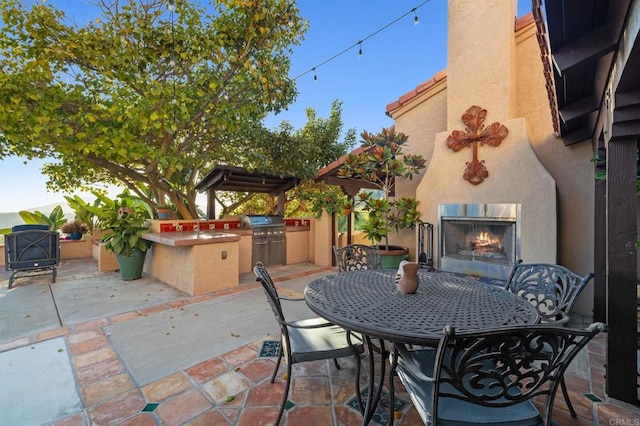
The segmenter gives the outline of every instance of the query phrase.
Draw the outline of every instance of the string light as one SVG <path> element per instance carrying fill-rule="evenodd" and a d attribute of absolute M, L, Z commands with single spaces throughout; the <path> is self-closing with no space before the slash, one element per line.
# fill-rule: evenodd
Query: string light
<path fill-rule="evenodd" d="M 361 44 L 365 41 L 386 29 L 412 13 L 414 14 L 414 25 L 419 24 L 419 19 L 416 10 L 428 3 L 431 0 L 425 0 L 420 4 L 389 23 L 348 47 L 326 60 L 293 78 L 293 80 L 296 80 L 307 74 L 312 72 L 314 75 L 314 80 L 317 80 L 316 69 L 334 60 L 347 52 L 357 46 L 359 47 L 359 56 L 362 56 L 362 49 Z"/>

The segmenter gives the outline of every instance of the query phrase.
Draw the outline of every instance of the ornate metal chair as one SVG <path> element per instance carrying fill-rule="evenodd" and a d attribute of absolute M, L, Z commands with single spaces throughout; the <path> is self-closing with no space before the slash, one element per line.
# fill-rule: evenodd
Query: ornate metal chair
<path fill-rule="evenodd" d="M 541 322 L 550 324 L 565 325 L 569 321 L 571 312 L 579 296 L 594 275 L 591 273 L 581 276 L 560 265 L 553 264 L 535 263 L 527 264 L 521 263 L 515 265 L 506 284 L 506 289 L 528 300 L 538 311 L 541 317 Z M 578 417 L 572 405 L 563 378 L 560 383 L 564 399 L 572 416 Z"/>
<path fill-rule="evenodd" d="M 498 328 L 457 334 L 450 325 L 445 328 L 437 349 L 408 350 L 403 344 L 395 345 L 391 361 L 425 424 L 469 425 L 474 424 L 509 425 L 518 424 L 533 425 L 537 424 L 550 425 L 555 395 L 566 368 L 583 347 L 597 334 L 607 327 L 601 323 L 594 323 L 585 330 L 579 330 L 545 324 L 526 327 Z M 533 397 L 544 403 L 542 414 L 538 412 L 532 401 Z"/>
<path fill-rule="evenodd" d="M 538 310 L 543 322 L 566 323 L 578 297 L 594 275 L 591 273 L 583 276 L 576 274 L 563 266 L 554 264 L 534 263 L 529 264 L 521 263 L 514 266 L 506 285 L 506 289 L 528 300 Z"/>
<path fill-rule="evenodd" d="M 382 269 L 379 248 L 376 246 L 368 246 L 360 244 L 351 244 L 341 248 L 333 246 L 333 250 L 336 261 L 336 266 L 340 272 L 347 271 L 374 269 Z"/>
<path fill-rule="evenodd" d="M 48 225 L 28 224 L 13 227 L 11 233 L 5 235 L 5 271 L 12 271 L 7 288 L 11 289 L 14 281 L 20 272 L 24 276 L 39 275 L 45 273 L 52 273 L 52 282 L 55 282 L 59 260 L 59 234 L 55 231 L 51 231 Z"/>
<path fill-rule="evenodd" d="M 279 424 L 285 409 L 292 376 L 292 364 L 312 361 L 333 359 L 336 367 L 340 368 L 336 359 L 353 355 L 356 368 L 356 394 L 359 406 L 363 409 L 359 383 L 360 379 L 360 355 L 365 351 L 361 336 L 350 332 L 321 318 L 314 318 L 296 321 L 287 321 L 284 316 L 280 301 L 302 301 L 304 298 L 291 298 L 279 296 L 276 288 L 268 272 L 262 263 L 258 262 L 254 268 L 255 277 L 261 284 L 281 330 L 281 348 L 277 362 L 271 378 L 273 384 L 282 359 L 286 355 L 287 365 L 286 383 L 282 401 L 275 425 Z"/>

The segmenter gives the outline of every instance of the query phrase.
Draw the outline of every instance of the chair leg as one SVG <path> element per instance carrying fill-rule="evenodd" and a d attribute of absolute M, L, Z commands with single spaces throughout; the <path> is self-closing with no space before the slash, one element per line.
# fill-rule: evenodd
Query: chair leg
<path fill-rule="evenodd" d="M 270 381 L 272 383 L 274 383 L 275 378 L 280 366 L 282 358 L 283 358 L 282 347 L 280 347 L 278 359 Z"/>
<path fill-rule="evenodd" d="M 282 417 L 287 402 L 289 389 L 290 387 L 292 371 L 292 364 L 289 359 L 287 366 L 287 377 L 284 392 L 283 398 L 279 412 L 277 418 L 275 422 L 275 426 L 278 426 Z"/>
<path fill-rule="evenodd" d="M 566 386 L 566 384 L 563 376 L 560 381 L 560 385 L 564 399 L 566 403 L 571 415 L 573 418 L 577 418 L 577 414 L 574 409 L 571 402 Z"/>
<path fill-rule="evenodd" d="M 8 289 L 11 289 L 13 283 L 17 277 L 16 274 L 17 276 L 18 271 L 13 271 L 10 276 L 8 285 Z"/>

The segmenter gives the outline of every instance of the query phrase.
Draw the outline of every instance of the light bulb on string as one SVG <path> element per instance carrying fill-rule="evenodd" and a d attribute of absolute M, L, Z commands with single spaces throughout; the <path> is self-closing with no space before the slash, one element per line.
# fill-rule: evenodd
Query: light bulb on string
<path fill-rule="evenodd" d="M 316 69 L 315 67 L 312 69 L 314 74 L 313 78 L 315 82 L 316 80 L 317 82 L 318 77 L 317 79 Z"/>
<path fill-rule="evenodd" d="M 414 25 L 418 25 L 419 23 L 419 19 L 417 15 L 417 14 L 415 7 L 412 11 L 414 12 Z"/>
<path fill-rule="evenodd" d="M 362 46 L 362 41 L 360 41 L 358 42 L 359 46 L 358 56 L 361 57 L 362 57 L 363 53 Z"/>

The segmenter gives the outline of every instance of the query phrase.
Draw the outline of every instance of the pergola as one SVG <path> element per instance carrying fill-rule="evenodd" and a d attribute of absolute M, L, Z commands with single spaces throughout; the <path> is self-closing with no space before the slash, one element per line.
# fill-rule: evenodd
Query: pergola
<path fill-rule="evenodd" d="M 532 0 L 533 11 L 538 29 L 538 40 L 541 46 L 549 99 L 555 130 L 565 145 L 591 141 L 595 153 L 605 160 L 596 164 L 596 171 L 604 171 L 606 179 L 595 179 L 594 256 L 594 320 L 606 322 L 609 326 L 606 367 L 607 395 L 622 401 L 637 404 L 637 216 L 638 144 L 640 137 L 640 0 L 546 0 L 542 6 L 542 0 Z"/>
<path fill-rule="evenodd" d="M 362 188 L 371 189 L 379 189 L 379 187 L 368 181 L 338 177 L 338 171 L 344 162 L 346 156 L 343 156 L 319 170 L 314 178 L 316 182 L 324 182 L 331 185 L 340 186 L 345 194 L 353 201 L 354 197 L 359 193 Z M 352 233 L 353 215 L 349 215 L 347 227 L 347 243 L 352 244 Z M 375 148 L 375 146 L 362 146 L 350 152 L 350 154 L 358 155 L 369 151 Z M 334 232 L 332 236 L 332 244 L 335 244 L 335 231 L 336 227 L 335 218 L 335 214 L 332 217 L 332 228 Z"/>
<path fill-rule="evenodd" d="M 207 191 L 207 213 L 208 217 L 215 218 L 215 191 L 231 191 L 255 193 L 267 193 L 273 196 L 278 196 L 278 214 L 282 215 L 284 212 L 284 193 L 298 184 L 300 179 L 295 177 L 274 175 L 260 172 L 251 172 L 244 168 L 225 165 L 217 165 L 196 185 L 195 189 L 201 192 Z"/>

